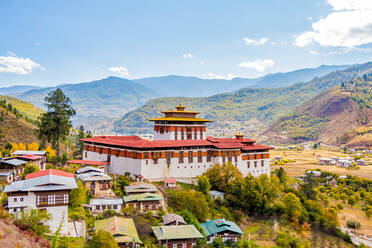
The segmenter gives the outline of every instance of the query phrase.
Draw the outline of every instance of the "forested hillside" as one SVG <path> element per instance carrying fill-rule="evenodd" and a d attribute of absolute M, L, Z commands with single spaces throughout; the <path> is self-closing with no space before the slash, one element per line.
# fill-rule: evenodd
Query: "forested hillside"
<path fill-rule="evenodd" d="M 336 145 L 346 144 L 350 146 L 359 146 L 368 147 L 372 145 L 371 129 L 372 113 L 372 74 L 366 74 L 361 77 L 346 81 L 326 92 L 309 100 L 297 108 L 294 112 L 282 117 L 264 132 L 264 134 L 281 142 L 290 142 L 308 140 L 314 140 Z"/>
<path fill-rule="evenodd" d="M 0 100 L 1 106 L 8 109 L 8 111 L 15 113 L 19 118 L 23 118 L 27 121 L 32 122 L 36 121 L 43 111 L 43 110 L 28 102 L 20 100 L 14 97 L 6 96 L 1 96 L 0 94 Z"/>
<path fill-rule="evenodd" d="M 152 100 L 143 106 L 135 110 L 128 113 L 121 119 L 115 123 L 115 130 L 122 133 L 141 132 L 144 128 L 148 131 L 151 125 L 147 120 L 153 117 L 160 116 L 160 111 L 172 108 L 180 101 L 189 108 L 201 112 L 200 116 L 216 121 L 210 125 L 217 125 L 224 126 L 230 120 L 243 121 L 255 118 L 261 121 L 268 123 L 294 110 L 298 106 L 307 100 L 345 81 L 372 71 L 372 63 L 365 63 L 367 64 L 356 65 L 341 71 L 332 72 L 322 77 L 314 79 L 306 83 L 300 83 L 287 87 L 272 89 L 259 89 L 245 88 L 232 93 L 219 94 L 209 97 L 202 97 L 194 98 L 190 97 L 166 98 L 160 98 Z"/>

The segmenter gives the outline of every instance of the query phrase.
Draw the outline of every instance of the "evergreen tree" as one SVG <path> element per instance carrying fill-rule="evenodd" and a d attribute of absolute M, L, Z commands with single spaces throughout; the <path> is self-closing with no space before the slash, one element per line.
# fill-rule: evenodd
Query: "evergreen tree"
<path fill-rule="evenodd" d="M 57 88 L 56 90 L 50 92 L 45 98 L 45 104 L 47 107 L 47 111 L 41 115 L 38 124 L 38 135 L 40 139 L 44 139 L 53 144 L 57 149 L 57 156 L 60 157 L 60 142 L 65 139 L 68 135 L 72 126 L 70 118 L 75 115 L 75 111 L 72 106 L 72 103 L 70 99 L 64 95 L 61 89 Z"/>

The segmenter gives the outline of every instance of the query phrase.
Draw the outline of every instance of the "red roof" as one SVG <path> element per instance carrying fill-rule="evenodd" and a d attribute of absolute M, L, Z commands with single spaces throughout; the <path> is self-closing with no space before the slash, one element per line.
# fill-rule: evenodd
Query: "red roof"
<path fill-rule="evenodd" d="M 26 175 L 25 179 L 28 179 L 40 177 L 48 175 L 53 175 L 67 177 L 74 177 L 74 174 L 72 173 L 67 172 L 59 170 L 49 169 L 41 171 L 31 173 Z"/>
<path fill-rule="evenodd" d="M 70 160 L 66 162 L 69 162 L 67 163 L 74 164 L 78 164 L 98 166 L 103 165 L 107 165 L 110 163 L 98 161 L 81 160 Z"/>
<path fill-rule="evenodd" d="M 29 155 L 25 155 L 17 156 L 17 158 L 32 160 L 38 160 L 43 158 L 43 156 L 35 155 L 27 154 Z"/>
<path fill-rule="evenodd" d="M 164 181 L 166 183 L 176 183 L 176 179 L 172 178 L 165 178 Z"/>
<path fill-rule="evenodd" d="M 95 143 L 99 144 L 119 146 L 125 147 L 136 148 L 155 148 L 178 147 L 208 146 L 210 146 L 221 149 L 235 149 L 252 150 L 256 150 L 273 149 L 270 147 L 259 145 L 254 144 L 255 141 L 247 138 L 242 139 L 230 138 L 216 138 L 208 136 L 206 140 L 146 140 L 141 138 L 137 136 L 98 136 L 95 137 L 80 139 L 82 141 Z"/>

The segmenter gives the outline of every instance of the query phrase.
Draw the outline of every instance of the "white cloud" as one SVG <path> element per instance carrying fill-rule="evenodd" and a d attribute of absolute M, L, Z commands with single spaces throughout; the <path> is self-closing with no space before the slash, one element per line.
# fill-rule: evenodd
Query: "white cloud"
<path fill-rule="evenodd" d="M 262 60 L 258 59 L 260 60 L 249 61 L 240 63 L 238 66 L 244 68 L 253 69 L 259 72 L 261 72 L 265 71 L 266 68 L 274 66 L 274 61 L 270 59 L 266 59 Z"/>
<path fill-rule="evenodd" d="M 46 70 L 45 69 L 44 67 L 28 58 L 17 57 L 14 53 L 8 51 L 6 56 L 0 56 L 0 72 L 17 74 L 22 75 L 26 75 L 30 73 L 31 73 L 34 68 L 38 68 L 42 70 Z"/>
<path fill-rule="evenodd" d="M 121 66 L 117 67 L 110 67 L 108 70 L 113 73 L 119 75 L 121 77 L 125 77 L 129 76 L 129 72 L 128 71 L 125 67 Z"/>
<path fill-rule="evenodd" d="M 243 38 L 243 39 L 246 45 L 261 45 L 265 44 L 268 40 L 267 38 L 262 38 L 258 40 L 251 39 L 246 37 Z"/>
<path fill-rule="evenodd" d="M 307 20 L 312 21 L 313 19 L 310 15 L 309 17 L 308 15 Z"/>
<path fill-rule="evenodd" d="M 314 42 L 316 42 L 325 47 L 340 47 L 351 48 L 362 45 L 367 44 L 372 42 L 372 0 L 327 0 L 327 3 L 331 6 L 333 11 L 324 18 L 312 24 L 312 30 L 306 31 L 296 37 L 295 45 L 302 47 L 309 45 Z"/>
<path fill-rule="evenodd" d="M 309 53 L 314 55 L 318 55 L 320 53 L 316 52 L 318 51 L 310 50 Z"/>
<path fill-rule="evenodd" d="M 184 53 L 186 54 L 182 54 L 182 58 L 188 59 L 192 59 L 193 57 L 194 56 L 190 53 Z"/>
<path fill-rule="evenodd" d="M 213 73 L 206 73 L 207 78 L 212 79 L 217 79 L 230 80 L 236 77 L 234 74 L 227 74 L 226 76 Z"/>

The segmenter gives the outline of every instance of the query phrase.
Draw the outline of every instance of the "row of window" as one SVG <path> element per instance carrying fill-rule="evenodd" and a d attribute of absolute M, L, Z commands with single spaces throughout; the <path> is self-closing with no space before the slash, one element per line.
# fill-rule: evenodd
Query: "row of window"
<path fill-rule="evenodd" d="M 103 206 L 99 205 L 96 205 L 95 208 L 95 210 L 99 210 L 98 211 L 102 210 L 102 211 L 107 209 L 108 210 L 116 210 L 118 209 L 118 205 L 101 205 Z"/>
<path fill-rule="evenodd" d="M 36 200 L 37 206 L 46 206 L 59 205 L 63 205 L 68 204 L 69 199 L 69 195 L 67 194 L 52 194 L 48 195 L 37 195 L 37 199 Z"/>
<path fill-rule="evenodd" d="M 258 162 L 259 161 L 253 161 L 254 168 L 257 168 Z M 248 161 L 247 164 L 247 168 L 251 168 L 251 161 Z M 264 160 L 261 160 L 260 163 L 261 163 L 261 167 L 264 167 Z"/>
<path fill-rule="evenodd" d="M 24 201 L 24 197 L 21 197 L 19 198 L 20 202 L 23 202 Z M 15 202 L 19 201 L 18 200 L 18 198 L 15 197 L 13 200 Z"/>

